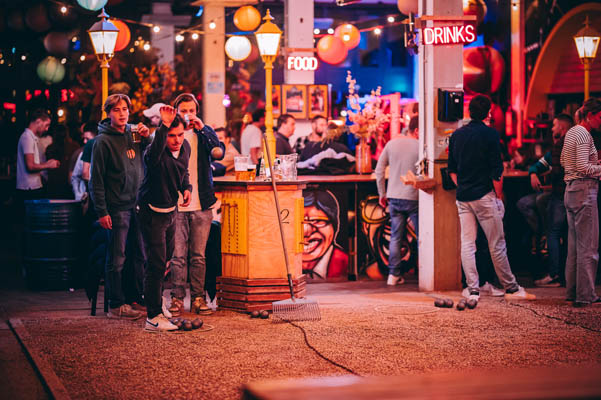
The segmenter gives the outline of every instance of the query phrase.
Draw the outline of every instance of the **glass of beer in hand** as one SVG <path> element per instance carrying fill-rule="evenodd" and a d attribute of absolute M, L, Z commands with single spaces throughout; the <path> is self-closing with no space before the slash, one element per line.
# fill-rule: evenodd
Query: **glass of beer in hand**
<path fill-rule="evenodd" d="M 248 180 L 250 179 L 250 175 L 248 170 L 248 166 L 250 162 L 250 156 L 235 156 L 234 159 L 235 174 L 235 178 L 237 181 Z"/>
<path fill-rule="evenodd" d="M 130 125 L 130 129 L 133 143 L 140 143 L 141 141 L 141 136 L 138 130 L 138 125 L 132 125 L 134 124 Z"/>

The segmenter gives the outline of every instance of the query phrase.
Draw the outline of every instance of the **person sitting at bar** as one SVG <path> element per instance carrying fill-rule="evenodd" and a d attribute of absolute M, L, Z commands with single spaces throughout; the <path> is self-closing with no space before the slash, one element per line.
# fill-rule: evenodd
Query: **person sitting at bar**
<path fill-rule="evenodd" d="M 289 138 L 294 134 L 296 121 L 292 115 L 288 114 L 283 114 L 278 117 L 277 124 L 277 132 L 275 133 L 276 145 L 276 154 L 279 155 L 292 154 L 293 152 L 292 148 L 289 142 Z"/>
<path fill-rule="evenodd" d="M 151 144 L 147 148 L 144 155 L 145 173 L 138 197 L 139 217 L 147 258 L 144 283 L 144 295 L 147 311 L 147 317 L 144 329 L 148 331 L 170 331 L 179 329 L 169 321 L 162 312 L 162 282 L 165 274 L 166 262 L 171 259 L 175 245 L 176 211 L 179 192 L 183 199 L 181 206 L 189 206 L 192 188 L 189 181 L 188 164 L 191 151 L 189 143 L 184 139 L 184 121 L 172 106 L 162 106 L 159 110 L 162 123 L 155 132 L 155 136 Z"/>
<path fill-rule="evenodd" d="M 408 171 L 414 171 L 419 158 L 418 142 L 419 122 L 419 116 L 414 116 L 410 121 L 407 135 L 393 139 L 386 144 L 379 158 L 375 171 L 380 205 L 385 208 L 388 206 L 391 222 L 391 229 L 389 245 L 389 272 L 387 284 L 391 286 L 404 283 L 401 266 L 401 245 L 405 232 L 407 218 L 411 219 L 417 235 L 418 231 L 418 191 L 414 186 L 402 184 L 400 177 L 406 175 Z M 385 173 L 387 166 L 390 165 L 388 183 L 386 186 Z"/>
<path fill-rule="evenodd" d="M 264 129 L 265 117 L 265 109 L 257 109 L 252 114 L 253 121 L 245 127 L 241 134 L 240 143 L 240 151 L 241 155 L 250 156 L 253 163 L 257 164 L 261 154 L 262 144 L 262 130 Z"/>
<path fill-rule="evenodd" d="M 311 141 L 307 142 L 300 156 L 299 162 L 297 166 L 299 174 L 326 174 L 331 175 L 351 173 L 354 169 L 355 158 L 347 146 L 336 140 L 341 135 L 344 128 L 339 127 L 331 121 L 327 129 L 323 134 L 321 140 L 315 142 Z"/>
<path fill-rule="evenodd" d="M 312 130 L 310 134 L 306 136 L 299 137 L 296 141 L 293 147 L 295 152 L 300 156 L 307 143 L 311 142 L 315 143 L 321 141 L 323 136 L 327 131 L 328 127 L 327 119 L 321 115 L 317 115 L 311 119 L 311 126 Z"/>
<path fill-rule="evenodd" d="M 220 142 L 224 144 L 225 148 L 225 153 L 223 159 L 218 161 L 213 161 L 212 164 L 221 166 L 225 171 L 224 173 L 225 175 L 233 173 L 234 169 L 234 157 L 240 155 L 238 151 L 231 142 L 232 138 L 230 132 L 227 128 L 220 127 L 215 129 L 215 131 L 218 137 Z"/>

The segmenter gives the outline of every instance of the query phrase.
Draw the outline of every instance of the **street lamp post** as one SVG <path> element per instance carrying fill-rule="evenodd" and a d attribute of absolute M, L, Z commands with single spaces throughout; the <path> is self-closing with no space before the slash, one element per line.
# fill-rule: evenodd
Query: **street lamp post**
<path fill-rule="evenodd" d="M 88 31 L 91 40 L 94 48 L 95 53 L 100 63 L 102 75 L 102 108 L 108 95 L 108 75 L 109 61 L 114 55 L 114 51 L 119 31 L 117 27 L 108 20 L 108 16 L 103 9 L 99 16 L 101 20 L 95 23 Z M 106 112 L 102 109 L 102 119 L 106 118 Z"/>
<path fill-rule="evenodd" d="M 272 93 L 272 77 L 273 63 L 278 53 L 280 39 L 282 32 L 275 24 L 271 22 L 273 19 L 268 8 L 264 18 L 265 22 L 258 28 L 255 34 L 260 54 L 264 64 L 266 80 L 266 93 L 265 122 L 266 134 L 269 150 L 269 152 L 263 151 L 264 157 L 269 153 L 271 165 L 273 165 L 275 154 L 276 142 L 273 130 L 273 116 Z"/>
<path fill-rule="evenodd" d="M 589 97 L 589 73 L 599 45 L 600 38 L 599 33 L 589 26 L 588 15 L 585 20 L 585 25 L 574 37 L 575 42 L 580 60 L 583 64 L 584 72 L 584 100 L 586 101 Z"/>

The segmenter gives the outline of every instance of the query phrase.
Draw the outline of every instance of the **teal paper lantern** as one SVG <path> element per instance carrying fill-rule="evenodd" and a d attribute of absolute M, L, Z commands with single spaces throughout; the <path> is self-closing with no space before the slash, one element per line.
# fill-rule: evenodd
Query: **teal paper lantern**
<path fill-rule="evenodd" d="M 45 81 L 47 84 L 51 84 L 60 82 L 64 78 L 65 72 L 65 68 L 56 57 L 49 56 L 40 62 L 37 68 L 37 73 L 41 80 Z"/>
<path fill-rule="evenodd" d="M 95 11 L 97 11 L 103 8 L 107 4 L 107 0 L 77 0 L 77 3 L 82 7 L 88 10 Z"/>

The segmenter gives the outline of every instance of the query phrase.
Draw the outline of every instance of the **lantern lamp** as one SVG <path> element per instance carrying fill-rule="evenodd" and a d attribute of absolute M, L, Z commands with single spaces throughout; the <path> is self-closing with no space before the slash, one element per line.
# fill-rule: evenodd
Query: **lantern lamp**
<path fill-rule="evenodd" d="M 263 18 L 265 21 L 255 33 L 256 38 L 260 53 L 265 62 L 265 57 L 273 57 L 277 56 L 282 31 L 272 22 L 273 18 L 270 14 L 269 9 L 268 9 L 265 17 Z"/>
<path fill-rule="evenodd" d="M 600 37 L 599 33 L 589 26 L 589 19 L 587 15 L 585 21 L 585 25 L 574 37 L 574 39 L 580 60 L 583 64 L 584 70 L 584 100 L 586 101 L 589 97 L 589 75 L 592 63 L 596 55 L 599 45 Z"/>

